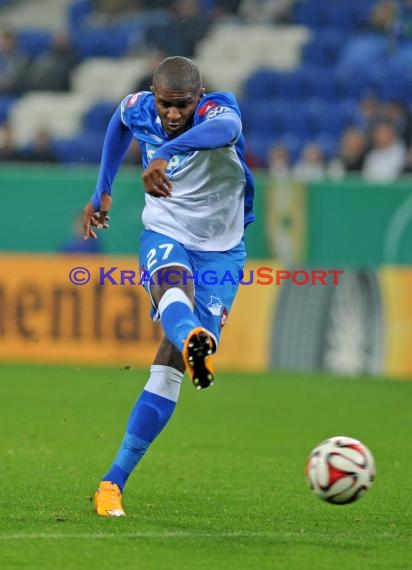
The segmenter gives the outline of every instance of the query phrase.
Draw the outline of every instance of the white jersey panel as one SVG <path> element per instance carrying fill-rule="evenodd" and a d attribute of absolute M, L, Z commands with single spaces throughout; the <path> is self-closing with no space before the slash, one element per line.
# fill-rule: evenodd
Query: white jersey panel
<path fill-rule="evenodd" d="M 244 191 L 246 180 L 243 168 L 234 146 L 217 149 L 197 151 L 180 157 L 172 157 L 169 163 L 168 175 L 173 184 L 171 198 L 155 198 L 146 193 L 146 203 L 142 216 L 143 223 L 146 228 L 172 237 L 189 249 L 201 251 L 225 251 L 237 245 L 242 240 L 244 229 Z"/>

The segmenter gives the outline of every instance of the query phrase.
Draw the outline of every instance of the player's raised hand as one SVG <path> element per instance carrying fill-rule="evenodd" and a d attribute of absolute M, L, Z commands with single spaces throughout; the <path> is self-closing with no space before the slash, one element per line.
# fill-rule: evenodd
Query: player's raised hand
<path fill-rule="evenodd" d="M 155 197 L 167 197 L 171 196 L 172 184 L 165 172 L 168 164 L 168 161 L 164 159 L 154 159 L 149 164 L 142 176 L 144 184 L 145 190 L 147 193 Z"/>
<path fill-rule="evenodd" d="M 108 214 L 112 204 L 111 196 L 108 193 L 104 192 L 101 198 L 100 207 L 97 212 L 91 201 L 90 203 L 89 201 L 83 210 L 83 236 L 86 241 L 90 237 L 96 240 L 98 236 L 92 227 L 96 227 L 100 229 L 110 228 L 108 222 L 110 218 Z"/>

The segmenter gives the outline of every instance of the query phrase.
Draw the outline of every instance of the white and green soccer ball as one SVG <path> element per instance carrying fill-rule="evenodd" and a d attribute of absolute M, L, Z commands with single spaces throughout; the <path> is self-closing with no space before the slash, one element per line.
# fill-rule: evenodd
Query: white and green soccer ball
<path fill-rule="evenodd" d="M 316 496 L 327 502 L 340 505 L 352 503 L 360 498 L 370 487 L 375 477 L 376 470 L 374 458 L 371 452 L 363 443 L 356 439 L 344 436 L 336 436 L 323 441 L 312 450 L 306 462 L 306 478 L 310 488 Z"/>

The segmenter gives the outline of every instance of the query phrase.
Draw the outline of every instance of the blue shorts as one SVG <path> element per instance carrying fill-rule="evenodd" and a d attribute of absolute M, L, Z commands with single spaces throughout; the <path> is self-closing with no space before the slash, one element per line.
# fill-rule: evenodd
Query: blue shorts
<path fill-rule="evenodd" d="M 139 259 L 141 282 L 150 294 L 150 285 L 156 282 L 156 273 L 159 269 L 175 266 L 183 267 L 184 283 L 193 283 L 194 287 L 195 301 L 194 311 L 202 326 L 210 332 L 218 345 L 222 327 L 226 321 L 243 275 L 246 253 L 243 240 L 235 247 L 227 251 L 219 252 L 213 251 L 209 252 L 189 250 L 176 240 L 151 230 L 143 230 L 140 239 L 140 254 Z M 177 276 L 172 272 L 163 280 L 172 285 L 177 283 Z M 153 307 L 152 312 L 152 319 L 157 321 L 159 317 L 157 309 L 150 295 Z"/>

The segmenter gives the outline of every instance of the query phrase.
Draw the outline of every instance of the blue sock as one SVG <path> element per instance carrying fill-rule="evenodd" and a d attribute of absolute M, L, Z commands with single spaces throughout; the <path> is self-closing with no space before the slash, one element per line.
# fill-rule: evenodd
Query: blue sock
<path fill-rule="evenodd" d="M 122 491 L 130 474 L 145 454 L 149 446 L 165 426 L 172 415 L 179 395 L 180 385 L 183 374 L 170 367 L 158 365 L 152 365 L 151 370 L 151 375 L 142 393 L 134 406 L 127 425 L 127 430 L 112 466 L 102 479 L 117 484 Z"/>
<path fill-rule="evenodd" d="M 195 328 L 202 325 L 195 315 L 190 301 L 186 294 L 181 289 L 175 288 L 170 288 L 163 296 L 159 303 L 158 307 L 163 328 L 166 336 L 169 340 L 177 349 L 181 351 L 185 340 L 190 331 Z"/>

